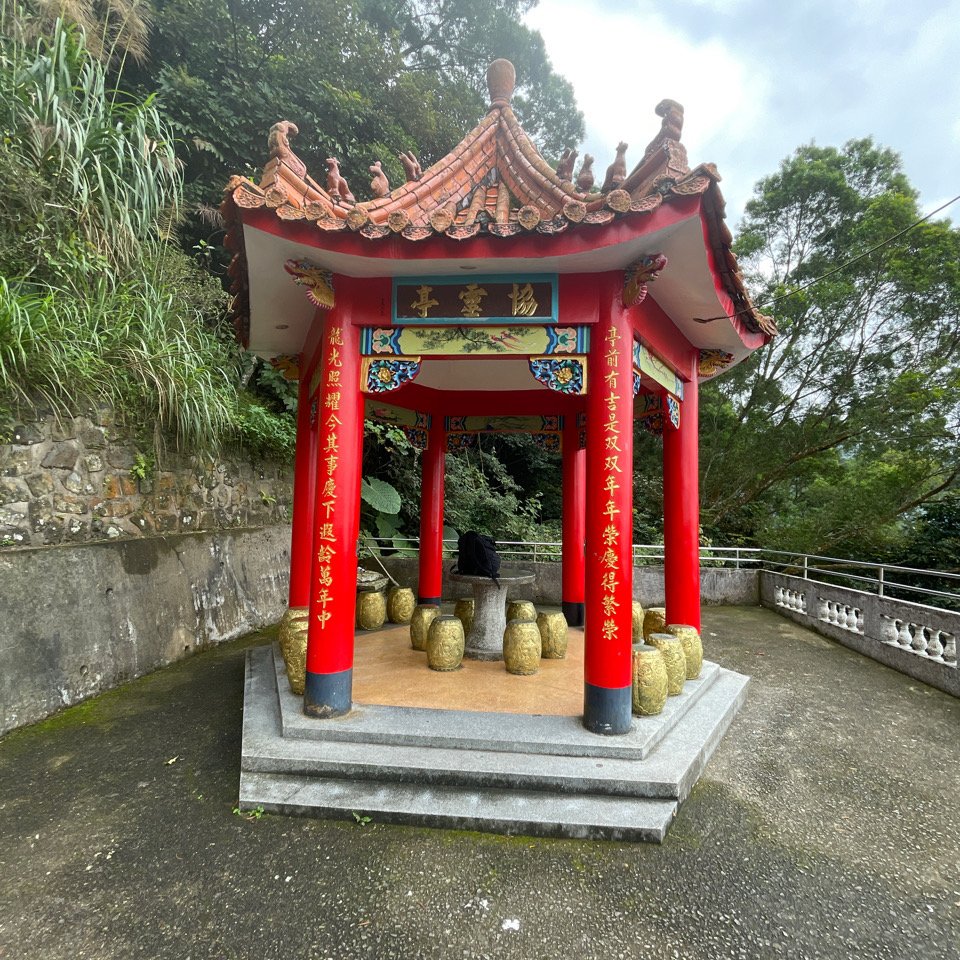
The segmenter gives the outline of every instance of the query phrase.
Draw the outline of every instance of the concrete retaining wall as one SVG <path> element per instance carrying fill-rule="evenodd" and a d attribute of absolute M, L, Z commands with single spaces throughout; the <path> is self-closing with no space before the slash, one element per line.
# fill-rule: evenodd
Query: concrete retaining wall
<path fill-rule="evenodd" d="M 751 569 L 701 568 L 702 601 L 707 604 L 757 605 L 759 601 L 758 571 Z M 537 576 L 534 585 L 523 590 L 523 598 L 539 603 L 557 605 L 561 604 L 561 564 L 555 562 L 537 563 L 509 564 L 509 567 L 532 571 Z M 664 602 L 664 573 L 662 567 L 654 566 L 634 567 L 634 597 L 646 606 L 662 606 Z M 417 558 L 388 558 L 384 561 L 388 570 L 403 585 L 417 589 Z M 451 558 L 446 562 L 443 584 L 443 596 L 448 599 L 471 595 L 469 586 L 450 582 L 448 569 L 456 562 Z M 378 569 L 374 562 L 365 560 L 364 565 L 372 569 Z M 505 563 L 504 572 L 509 568 Z"/>
<path fill-rule="evenodd" d="M 44 548 L 11 550 L 0 552 L 0 733 L 43 718 L 59 709 L 186 656 L 204 646 L 228 640 L 278 620 L 287 605 L 290 533 L 288 525 Z"/>
<path fill-rule="evenodd" d="M 960 614 L 909 602 L 880 597 L 860 591 L 762 570 L 760 574 L 760 604 L 806 627 L 912 677 L 955 696 L 960 696 L 960 673 L 957 668 L 957 638 L 960 633 Z"/>

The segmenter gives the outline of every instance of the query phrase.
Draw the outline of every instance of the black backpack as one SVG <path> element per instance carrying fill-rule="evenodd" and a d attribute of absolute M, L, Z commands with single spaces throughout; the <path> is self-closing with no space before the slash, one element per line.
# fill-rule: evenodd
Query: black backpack
<path fill-rule="evenodd" d="M 458 540 L 458 558 L 456 572 L 461 574 L 485 576 L 489 577 L 499 586 L 498 575 L 500 570 L 501 560 L 496 550 L 496 543 L 491 537 L 479 534 L 474 531 L 468 531 L 460 536 Z"/>

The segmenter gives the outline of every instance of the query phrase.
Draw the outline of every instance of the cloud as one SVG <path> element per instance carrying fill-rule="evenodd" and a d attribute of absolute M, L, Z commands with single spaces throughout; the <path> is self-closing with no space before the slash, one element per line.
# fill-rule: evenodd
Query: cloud
<path fill-rule="evenodd" d="M 695 0 L 671 9 L 669 20 L 651 0 L 541 0 L 526 21 L 542 33 L 554 67 L 572 82 L 588 127 L 585 148 L 597 158 L 596 170 L 602 174 L 620 138 L 631 144 L 627 162 L 634 163 L 659 126 L 652 107 L 666 96 L 685 106 L 684 141 L 692 163 L 715 161 L 721 171 L 731 224 L 735 225 L 755 181 L 774 172 L 781 160 L 805 143 L 841 146 L 850 139 L 869 136 L 902 154 L 905 172 L 924 197 L 952 196 L 960 191 L 955 160 L 960 128 L 955 109 L 960 100 L 960 73 L 955 62 L 960 45 L 960 0 L 847 0 L 796 0 L 789 4 L 772 4 L 765 0 Z"/>
<path fill-rule="evenodd" d="M 596 156 L 595 168 L 601 177 L 619 139 L 629 142 L 628 167 L 640 160 L 643 149 L 661 127 L 653 108 L 664 97 L 679 101 L 686 108 L 683 138 L 692 164 L 721 159 L 715 155 L 721 141 L 725 155 L 739 145 L 746 146 L 755 135 L 766 106 L 769 84 L 766 74 L 747 63 L 717 36 L 694 40 L 666 22 L 659 14 L 613 9 L 604 4 L 570 0 L 544 0 L 525 17 L 528 25 L 542 33 L 553 67 L 572 82 L 588 128 L 583 150 Z M 712 9 L 726 6 L 718 0 L 700 0 Z"/>

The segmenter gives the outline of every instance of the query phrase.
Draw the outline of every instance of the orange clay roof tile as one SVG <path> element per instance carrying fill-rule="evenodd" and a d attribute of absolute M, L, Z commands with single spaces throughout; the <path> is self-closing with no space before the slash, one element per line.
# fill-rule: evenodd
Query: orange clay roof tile
<path fill-rule="evenodd" d="M 771 336 L 777 331 L 771 319 L 758 313 L 751 302 L 731 248 L 732 237 L 724 221 L 724 202 L 717 184 L 720 178 L 712 163 L 690 170 L 680 137 L 684 112 L 680 105 L 666 99 L 655 108 L 663 123 L 639 162 L 616 188 L 606 193 L 583 194 L 570 179 L 561 179 L 520 126 L 509 102 L 513 83 L 504 81 L 504 61 L 497 61 L 488 72 L 492 104 L 486 116 L 447 154 L 423 171 L 418 179 L 406 181 L 383 197 L 357 201 L 334 195 L 310 175 L 290 147 L 289 136 L 298 133 L 295 125 L 282 120 L 270 130 L 270 156 L 258 185 L 235 175 L 227 185 L 223 207 L 231 248 L 237 252 L 231 269 L 236 297 L 234 315 L 240 328 L 247 309 L 245 259 L 239 210 L 260 207 L 272 208 L 280 220 L 308 220 L 324 232 L 348 229 L 371 241 L 394 235 L 415 242 L 440 234 L 459 241 L 483 232 L 495 236 L 512 236 L 527 230 L 552 235 L 582 224 L 584 229 L 616 219 L 649 213 L 674 197 L 701 195 L 708 238 L 722 281 L 748 329 Z"/>

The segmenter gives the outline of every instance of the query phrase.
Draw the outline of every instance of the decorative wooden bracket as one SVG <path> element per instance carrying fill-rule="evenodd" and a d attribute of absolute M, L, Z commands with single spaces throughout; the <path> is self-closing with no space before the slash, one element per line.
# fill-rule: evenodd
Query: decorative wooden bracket
<path fill-rule="evenodd" d="M 361 367 L 361 389 L 365 392 L 378 394 L 396 390 L 404 384 L 413 381 L 421 370 L 421 357 L 404 359 L 364 358 Z"/>
<path fill-rule="evenodd" d="M 529 367 L 535 379 L 552 390 L 568 395 L 583 395 L 586 391 L 586 371 L 583 357 L 568 357 L 542 356 L 529 358 Z"/>

